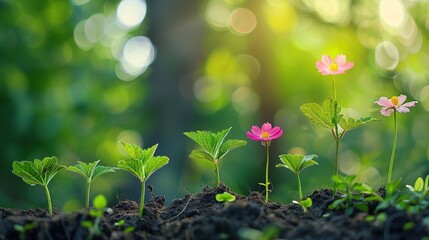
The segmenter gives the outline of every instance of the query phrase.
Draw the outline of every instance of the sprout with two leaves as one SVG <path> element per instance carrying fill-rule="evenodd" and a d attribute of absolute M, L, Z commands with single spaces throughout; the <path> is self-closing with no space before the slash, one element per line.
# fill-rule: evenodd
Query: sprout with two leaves
<path fill-rule="evenodd" d="M 312 160 L 318 156 L 315 154 L 310 155 L 292 154 L 283 154 L 279 156 L 280 159 L 283 164 L 277 164 L 276 167 L 283 167 L 288 169 L 297 175 L 298 184 L 299 200 L 301 201 L 293 201 L 293 202 L 298 204 L 303 208 L 304 212 L 307 212 L 307 208 L 312 206 L 312 202 L 311 198 L 303 199 L 302 189 L 301 184 L 300 175 L 299 175 L 302 170 L 306 168 L 314 165 L 318 165 L 317 161 Z"/>
<path fill-rule="evenodd" d="M 67 170 L 77 173 L 84 177 L 86 181 L 86 195 L 85 208 L 89 208 L 90 191 L 91 187 L 91 183 L 99 176 L 106 173 L 110 173 L 114 172 L 118 168 L 107 166 L 102 166 L 97 164 L 101 161 L 99 160 L 96 161 L 88 164 L 83 162 L 78 161 L 78 164 L 71 166 L 68 167 Z"/>
<path fill-rule="evenodd" d="M 34 162 L 28 161 L 14 161 L 12 167 L 13 168 L 12 173 L 22 178 L 24 182 L 32 186 L 36 185 L 40 185 L 44 187 L 47 198 L 49 215 L 53 216 L 52 215 L 52 204 L 49 190 L 48 185 L 51 179 L 62 169 L 66 167 L 58 164 L 58 159 L 54 156 L 52 157 L 46 157 L 42 160 L 38 159 L 35 159 Z"/>
<path fill-rule="evenodd" d="M 185 132 L 184 134 L 191 139 L 203 148 L 200 150 L 194 150 L 190 153 L 189 157 L 194 160 L 207 160 L 214 163 L 216 175 L 217 175 L 216 185 L 219 186 L 220 184 L 220 178 L 219 165 L 221 161 L 225 157 L 227 153 L 239 147 L 243 146 L 247 144 L 245 140 L 231 139 L 225 141 L 226 136 L 227 136 L 231 129 L 231 127 L 222 131 L 215 133 L 208 131 Z"/>
<path fill-rule="evenodd" d="M 117 166 L 118 168 L 129 172 L 139 179 L 141 183 L 141 193 L 139 211 L 140 218 L 143 214 L 145 191 L 145 184 L 150 175 L 165 165 L 169 163 L 169 158 L 165 156 L 153 156 L 157 148 L 158 144 L 146 149 L 143 149 L 137 145 L 120 142 L 129 156 L 129 159 L 119 160 Z"/>

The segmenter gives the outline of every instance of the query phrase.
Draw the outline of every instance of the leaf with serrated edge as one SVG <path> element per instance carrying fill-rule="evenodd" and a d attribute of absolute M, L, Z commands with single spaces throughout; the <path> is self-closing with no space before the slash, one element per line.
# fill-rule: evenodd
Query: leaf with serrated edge
<path fill-rule="evenodd" d="M 169 160 L 169 158 L 165 156 L 156 156 L 151 158 L 146 162 L 145 167 L 145 181 L 149 178 L 151 174 L 165 165 L 168 164 Z"/>
<path fill-rule="evenodd" d="M 65 167 L 58 164 L 58 159 L 55 157 L 45 157 L 43 160 L 35 159 L 34 162 L 26 161 L 14 161 L 12 165 L 12 173 L 22 178 L 22 180 L 28 184 L 33 185 L 37 184 L 40 185 L 48 185 L 51 179 L 56 175 L 58 171 Z"/>
<path fill-rule="evenodd" d="M 375 118 L 369 117 L 364 117 L 362 118 L 356 119 L 352 118 L 344 119 L 346 118 L 341 119 L 340 124 L 341 128 L 342 128 L 346 131 L 359 127 L 371 122 L 375 121 L 379 121 L 380 120 Z"/>
<path fill-rule="evenodd" d="M 312 123 L 318 126 L 329 129 L 333 129 L 337 123 L 341 120 L 342 116 L 340 113 L 341 109 L 335 101 L 331 99 L 326 99 L 322 106 L 316 103 L 311 103 L 303 104 L 300 108 L 306 117 L 309 118 Z"/>
<path fill-rule="evenodd" d="M 279 156 L 281 161 L 284 163 L 282 164 L 277 164 L 276 167 L 284 167 L 290 169 L 293 173 L 298 174 L 304 169 L 311 166 L 319 164 L 316 161 L 312 160 L 314 158 L 318 156 L 314 154 L 305 156 L 300 154 L 283 154 Z"/>
<path fill-rule="evenodd" d="M 211 156 L 211 155 L 204 151 L 198 150 L 194 150 L 190 153 L 189 157 L 194 160 L 207 160 L 213 162 L 217 161 Z"/>
<path fill-rule="evenodd" d="M 226 141 L 220 146 L 219 155 L 219 159 L 223 159 L 224 156 L 231 151 L 235 149 L 246 145 L 247 143 L 246 141 L 242 140 L 235 139 L 231 139 Z"/>

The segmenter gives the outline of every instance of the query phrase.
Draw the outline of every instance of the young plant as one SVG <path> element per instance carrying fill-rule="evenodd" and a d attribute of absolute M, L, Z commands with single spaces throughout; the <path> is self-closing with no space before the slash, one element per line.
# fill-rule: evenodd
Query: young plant
<path fill-rule="evenodd" d="M 222 193 L 216 194 L 216 196 L 215 197 L 218 202 L 224 202 L 226 206 L 228 202 L 229 203 L 232 202 L 236 200 L 236 197 L 233 195 L 227 192 L 223 192 L 225 193 L 220 194 Z"/>
<path fill-rule="evenodd" d="M 267 203 L 269 198 L 268 199 L 269 193 L 269 183 L 270 185 L 268 174 L 269 176 L 269 147 L 271 143 L 271 141 L 276 139 L 280 137 L 283 133 L 279 126 L 278 128 L 277 126 L 273 128 L 271 124 L 267 122 L 262 125 L 262 129 L 257 126 L 253 126 L 251 127 L 251 131 L 246 132 L 247 137 L 255 141 L 261 141 L 261 144 L 266 147 L 266 170 L 265 183 L 259 183 L 260 185 L 265 186 L 265 203 Z"/>
<path fill-rule="evenodd" d="M 346 215 L 351 215 L 356 209 L 362 212 L 369 212 L 368 203 L 374 201 L 382 201 L 382 199 L 369 185 L 362 183 L 352 183 L 356 176 L 347 176 L 343 177 L 337 176 L 333 176 L 332 179 L 336 184 L 337 190 L 341 191 L 341 197 L 328 206 L 328 210 L 345 210 Z"/>
<path fill-rule="evenodd" d="M 333 61 L 332 59 L 329 55 L 325 54 L 321 57 L 321 61 L 317 61 L 316 63 L 316 67 L 318 70 L 322 75 L 331 75 L 332 77 L 333 91 L 333 98 L 335 102 L 336 100 L 336 93 L 335 80 L 335 76 L 339 74 L 343 74 L 354 66 L 354 62 L 347 62 L 346 60 L 346 56 L 342 54 L 341 55 L 337 55 L 335 59 Z"/>
<path fill-rule="evenodd" d="M 297 175 L 298 185 L 299 198 L 301 201 L 303 197 L 301 184 L 300 175 L 299 175 L 302 170 L 306 168 L 314 165 L 318 165 L 318 163 L 312 159 L 318 156 L 314 154 L 305 156 L 300 154 L 283 154 L 279 156 L 280 159 L 283 164 L 277 164 L 276 167 L 283 167 L 288 169 Z"/>
<path fill-rule="evenodd" d="M 14 161 L 12 167 L 13 168 L 12 173 L 22 178 L 24 182 L 31 185 L 31 186 L 40 185 L 45 189 L 45 191 L 48 203 L 48 207 L 49 215 L 53 216 L 52 215 L 52 204 L 49 190 L 48 185 L 51 179 L 62 169 L 66 167 L 58 164 L 58 158 L 54 157 L 45 157 L 43 160 L 35 159 L 34 162 L 28 161 Z"/>
<path fill-rule="evenodd" d="M 225 157 L 227 153 L 239 147 L 243 146 L 247 144 L 245 140 L 231 139 L 225 141 L 226 136 L 227 136 L 231 129 L 231 127 L 222 131 L 215 133 L 208 131 L 185 132 L 184 134 L 191 139 L 201 147 L 202 147 L 202 150 L 194 150 L 190 153 L 189 157 L 194 160 L 207 160 L 213 163 L 215 167 L 215 172 L 217 176 L 216 185 L 219 186 L 220 184 L 220 176 L 219 165 L 221 161 Z"/>
<path fill-rule="evenodd" d="M 410 190 L 411 194 L 410 198 L 406 200 L 405 200 L 409 206 L 408 206 L 407 210 L 412 213 L 416 213 L 422 211 L 420 210 L 426 209 L 429 205 L 429 201 L 425 198 L 428 196 L 429 192 L 429 187 L 428 189 L 429 181 L 429 174 L 424 180 L 420 177 L 415 181 L 414 186 L 406 185 L 406 187 Z"/>
<path fill-rule="evenodd" d="M 316 103 L 309 103 L 303 104 L 300 108 L 303 113 L 313 124 L 329 130 L 332 134 L 336 143 L 335 165 L 334 176 L 338 176 L 339 160 L 339 146 L 341 141 L 345 135 L 348 131 L 374 121 L 379 120 L 371 117 L 365 117 L 357 119 L 351 118 L 345 119 L 341 113 L 341 108 L 335 100 L 331 99 L 327 99 L 322 106 Z M 334 183 L 334 190 L 335 188 L 335 181 Z"/>
<path fill-rule="evenodd" d="M 37 223 L 35 222 L 31 223 L 28 223 L 23 225 L 15 224 L 14 226 L 14 230 L 18 232 L 19 232 L 19 239 L 24 240 L 26 239 L 27 232 L 33 229 L 37 226 Z"/>
<path fill-rule="evenodd" d="M 140 218 L 143 214 L 145 191 L 145 184 L 150 175 L 165 165 L 169 163 L 169 158 L 165 156 L 153 156 L 157 148 L 158 144 L 144 150 L 140 147 L 136 145 L 120 142 L 130 157 L 127 159 L 118 161 L 117 168 L 121 169 L 129 172 L 139 179 L 141 183 L 141 193 L 139 211 Z"/>
<path fill-rule="evenodd" d="M 78 164 L 71 166 L 67 167 L 67 170 L 77 173 L 85 178 L 86 184 L 86 196 L 85 207 L 88 208 L 89 206 L 91 183 L 99 176 L 106 173 L 110 173 L 114 172 L 118 168 L 108 166 L 104 166 L 98 165 L 98 164 L 100 160 L 96 161 L 88 164 L 83 162 L 78 161 Z"/>
<path fill-rule="evenodd" d="M 307 213 L 308 211 L 308 207 L 309 209 L 312 205 L 312 199 L 308 197 L 308 198 L 298 201 L 295 200 L 291 201 L 295 204 L 297 204 L 301 206 L 303 210 L 304 213 Z"/>
<path fill-rule="evenodd" d="M 407 97 L 403 95 L 398 96 L 394 96 L 389 99 L 386 97 L 380 97 L 380 100 L 373 102 L 383 108 L 379 112 L 384 116 L 390 116 L 393 112 L 394 120 L 394 133 L 392 150 L 390 159 L 389 164 L 388 176 L 387 183 L 390 183 L 392 178 L 393 165 L 397 143 L 397 112 L 402 113 L 406 113 L 410 112 L 409 108 L 414 107 L 417 101 L 413 101 L 406 103 L 404 103 Z"/>
<path fill-rule="evenodd" d="M 101 234 L 100 223 L 105 211 L 108 210 L 107 205 L 107 199 L 102 195 L 98 195 L 93 199 L 93 204 L 94 208 L 90 210 L 89 215 L 94 218 L 95 218 L 94 222 L 90 220 L 85 220 L 81 222 L 81 225 L 89 230 L 89 234 L 88 239 L 92 240 L 91 239 L 95 236 L 93 235 L 99 235 Z"/>

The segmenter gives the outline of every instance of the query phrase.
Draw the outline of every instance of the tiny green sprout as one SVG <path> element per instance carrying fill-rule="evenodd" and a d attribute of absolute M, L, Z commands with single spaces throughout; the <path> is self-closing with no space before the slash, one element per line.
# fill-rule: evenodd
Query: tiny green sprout
<path fill-rule="evenodd" d="M 218 187 L 220 184 L 220 178 L 219 165 L 221 161 L 226 155 L 229 152 L 239 147 L 243 146 L 247 144 L 245 140 L 232 139 L 224 141 L 231 129 L 231 127 L 220 132 L 215 133 L 208 131 L 185 132 L 184 134 L 191 139 L 200 146 L 202 147 L 202 150 L 194 150 L 190 153 L 189 157 L 194 160 L 207 160 L 213 163 L 215 167 L 215 171 L 217 175 L 217 179 L 216 183 Z"/>
<path fill-rule="evenodd" d="M 94 235 L 98 235 L 101 234 L 100 223 L 102 218 L 105 211 L 108 210 L 107 205 L 107 199 L 102 195 L 98 195 L 94 198 L 93 202 L 93 206 L 95 206 L 90 210 L 89 215 L 95 219 L 94 223 L 90 220 L 85 220 L 81 222 L 81 225 L 89 230 L 89 234 L 88 239 L 92 239 Z"/>
<path fill-rule="evenodd" d="M 135 227 L 133 226 L 128 226 L 123 229 L 124 233 L 129 234 L 127 233 L 131 233 L 135 231 Z M 114 226 L 121 227 L 123 227 L 125 224 L 125 220 L 122 219 L 120 220 L 119 221 L 114 223 Z"/>
<path fill-rule="evenodd" d="M 58 164 L 58 158 L 54 157 L 45 157 L 43 160 L 35 159 L 34 162 L 28 161 L 14 161 L 12 167 L 13 168 L 12 173 L 22 178 L 24 182 L 33 186 L 37 184 L 43 186 L 47 197 L 49 214 L 52 216 L 52 204 L 49 190 L 48 185 L 51 179 L 62 169 L 66 167 Z"/>
<path fill-rule="evenodd" d="M 318 165 L 318 163 L 312 159 L 317 157 L 316 153 L 311 155 L 291 154 L 283 154 L 279 156 L 279 157 L 283 164 L 277 164 L 276 167 L 283 167 L 287 168 L 291 171 L 297 175 L 298 183 L 299 199 L 302 199 L 303 197 L 301 185 L 300 175 L 299 175 L 302 170 L 306 168 L 314 165 Z"/>
<path fill-rule="evenodd" d="M 110 173 L 114 172 L 118 168 L 107 166 L 102 166 L 97 164 L 101 161 L 99 160 L 96 161 L 88 164 L 83 162 L 78 161 L 78 164 L 71 166 L 67 167 L 67 170 L 74 172 L 84 177 L 86 181 L 86 193 L 85 208 L 89 208 L 90 191 L 91 187 L 91 183 L 99 176 L 106 173 Z"/>
<path fill-rule="evenodd" d="M 14 226 L 14 230 L 18 232 L 19 232 L 19 238 L 23 240 L 26 239 L 26 233 L 31 230 L 35 228 L 37 225 L 37 223 L 33 222 L 35 223 L 28 223 L 23 225 L 15 224 Z"/>
<path fill-rule="evenodd" d="M 118 161 L 117 167 L 121 169 L 129 172 L 139 179 L 141 183 L 141 193 L 139 211 L 140 218 L 143 214 L 145 191 L 145 184 L 150 175 L 165 165 L 169 163 L 169 158 L 165 156 L 153 156 L 157 148 L 158 144 L 144 150 L 140 147 L 136 145 L 120 142 L 130 157 L 127 159 Z"/>
<path fill-rule="evenodd" d="M 222 193 L 216 194 L 216 196 L 215 197 L 218 202 L 224 202 L 226 204 L 230 202 L 232 202 L 236 200 L 236 197 L 233 195 L 227 192 Z"/>
<path fill-rule="evenodd" d="M 297 201 L 293 200 L 292 202 L 301 206 L 303 210 L 304 213 L 307 213 L 308 211 L 308 207 L 309 209 L 312 205 L 312 199 L 308 197 L 309 198 L 307 198 L 303 200 Z"/>

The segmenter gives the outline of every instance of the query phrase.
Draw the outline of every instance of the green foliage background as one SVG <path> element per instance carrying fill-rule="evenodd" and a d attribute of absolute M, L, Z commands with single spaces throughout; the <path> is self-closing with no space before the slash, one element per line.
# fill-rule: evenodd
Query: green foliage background
<path fill-rule="evenodd" d="M 324 53 L 331 55 L 344 54 L 356 65 L 345 74 L 337 76 L 337 98 L 347 117 L 373 116 L 383 120 L 349 132 L 342 142 L 340 170 L 341 174 L 357 174 L 357 179 L 376 187 L 385 184 L 393 131 L 393 119 L 381 116 L 373 102 L 380 97 L 404 94 L 420 103 L 408 113 L 399 115 L 399 139 L 393 178 L 402 176 L 409 185 L 416 177 L 428 174 L 429 110 L 429 2 L 413 0 L 395 0 L 386 8 L 386 1 L 356 0 L 266 0 L 262 1 L 244 0 L 159 0 L 147 2 L 147 13 L 143 22 L 136 27 L 124 30 L 123 41 L 139 35 L 148 37 L 156 49 L 156 58 L 144 73 L 124 81 L 118 70 L 119 61 L 115 56 L 113 44 L 106 43 L 109 27 L 104 25 L 106 19 L 114 19 L 119 1 L 101 0 L 77 0 L 69 1 L 35 0 L 20 1 L 0 0 L 0 206 L 14 208 L 46 207 L 43 191 L 29 186 L 11 173 L 12 161 L 57 156 L 60 164 L 70 166 L 80 161 L 91 162 L 100 159 L 100 164 L 113 166 L 126 156 L 118 141 L 126 141 L 148 147 L 159 142 L 157 153 L 170 157 L 170 163 L 152 176 L 147 183 L 153 185 L 154 194 L 165 195 L 168 202 L 187 193 L 197 191 L 207 185 L 214 186 L 215 176 L 210 163 L 189 160 L 188 154 L 197 146 L 181 133 L 188 131 L 207 130 L 215 132 L 232 127 L 229 137 L 248 140 L 248 145 L 233 152 L 221 166 L 222 180 L 236 192 L 246 194 L 252 190 L 264 190 L 256 184 L 264 179 L 264 149 L 259 143 L 246 139 L 245 133 L 252 126 L 269 121 L 283 129 L 285 134 L 271 145 L 271 162 L 272 200 L 287 203 L 297 197 L 295 177 L 287 171 L 275 168 L 280 154 L 289 153 L 317 154 L 319 166 L 309 169 L 302 174 L 304 196 L 315 189 L 330 185 L 334 162 L 334 142 L 329 132 L 312 125 L 299 110 L 300 105 L 310 102 L 321 103 L 332 94 L 330 77 L 320 75 L 314 65 Z M 62 171 L 49 183 L 54 207 L 68 211 L 80 208 L 84 202 L 84 181 L 73 173 Z M 110 205 L 125 199 L 139 199 L 138 181 L 121 171 L 98 178 L 93 184 L 93 196 L 101 193 L 109 196 Z M 87 32 L 90 41 L 84 47 L 76 42 L 76 29 L 89 19 L 97 24 Z M 241 15 L 242 22 L 233 19 Z"/>

